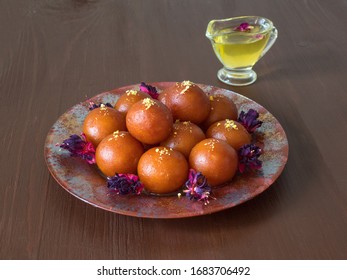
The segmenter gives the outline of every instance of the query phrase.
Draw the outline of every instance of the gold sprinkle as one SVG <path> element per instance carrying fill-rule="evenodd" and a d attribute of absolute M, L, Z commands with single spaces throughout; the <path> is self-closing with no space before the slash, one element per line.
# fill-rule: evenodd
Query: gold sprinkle
<path fill-rule="evenodd" d="M 179 193 L 177 194 L 178 198 L 181 198 L 181 193 Z"/>
<path fill-rule="evenodd" d="M 238 130 L 238 128 L 234 121 L 232 120 L 227 119 L 226 118 L 225 123 L 224 125 L 226 129 L 231 129 Z"/>
<path fill-rule="evenodd" d="M 105 111 L 103 110 L 107 110 L 107 107 L 103 104 L 100 105 L 100 110 Z"/>
<path fill-rule="evenodd" d="M 186 80 L 182 82 L 182 85 L 185 86 L 192 86 L 193 84 L 191 81 L 187 80 Z"/>
<path fill-rule="evenodd" d="M 178 127 L 178 130 L 186 131 L 190 131 L 188 132 L 192 133 L 192 123 L 189 121 L 183 121 L 185 122 L 181 122 L 183 126 Z"/>
<path fill-rule="evenodd" d="M 170 151 L 172 151 L 172 150 L 170 147 L 169 149 L 165 147 L 161 148 L 156 148 L 155 152 L 159 153 L 160 157 L 163 155 L 170 155 Z"/>
<path fill-rule="evenodd" d="M 214 101 L 214 97 L 213 96 L 209 96 L 210 101 Z"/>
<path fill-rule="evenodd" d="M 219 121 L 217 124 L 217 127 L 221 125 L 221 123 Z"/>
<path fill-rule="evenodd" d="M 114 131 L 112 135 L 108 140 L 109 141 L 111 141 L 113 139 L 118 139 L 116 138 L 120 137 L 124 138 L 125 137 L 125 133 L 124 132 L 120 132 L 119 130 L 115 131 Z"/>
<path fill-rule="evenodd" d="M 151 98 L 145 98 L 144 100 L 143 98 L 142 104 L 146 105 L 145 106 L 146 111 L 147 110 L 152 106 L 156 104 Z"/>
<path fill-rule="evenodd" d="M 214 151 L 215 145 L 215 143 L 218 143 L 218 140 L 214 139 L 211 139 L 210 141 L 204 144 L 204 146 L 209 146 L 211 151 Z"/>
<path fill-rule="evenodd" d="M 189 88 L 190 87 L 186 87 L 179 93 L 181 94 L 185 94 L 185 93 Z"/>
<path fill-rule="evenodd" d="M 127 90 L 126 92 L 127 96 L 134 95 L 135 97 L 138 93 L 138 91 L 134 90 Z"/>
<path fill-rule="evenodd" d="M 188 81 L 184 81 L 180 84 L 185 87 L 180 93 L 180 94 L 184 94 L 190 87 L 194 85 L 192 82 Z"/>

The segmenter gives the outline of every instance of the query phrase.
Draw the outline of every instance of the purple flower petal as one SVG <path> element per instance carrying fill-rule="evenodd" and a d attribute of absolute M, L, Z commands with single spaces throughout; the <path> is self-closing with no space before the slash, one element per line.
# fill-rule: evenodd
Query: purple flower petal
<path fill-rule="evenodd" d="M 102 106 L 103 105 L 107 107 L 113 108 L 113 106 L 109 103 L 101 103 L 97 104 L 93 102 L 89 102 L 89 110 L 93 110 Z"/>
<path fill-rule="evenodd" d="M 249 23 L 245 22 L 243 23 L 242 23 L 238 26 L 235 28 L 233 29 L 236 31 L 240 31 L 242 32 L 249 31 L 254 28 L 253 27 L 253 25 L 252 27 Z"/>
<path fill-rule="evenodd" d="M 244 145 L 238 150 L 239 164 L 238 168 L 240 173 L 243 173 L 247 171 L 256 170 L 260 169 L 262 167 L 262 163 L 263 162 L 258 159 L 262 152 L 261 148 L 253 144 L 248 144 Z"/>
<path fill-rule="evenodd" d="M 154 86 L 148 85 L 143 82 L 141 82 L 140 89 L 140 91 L 144 92 L 148 94 L 154 99 L 158 99 L 159 93 L 158 93 L 156 88 Z"/>
<path fill-rule="evenodd" d="M 133 174 L 116 174 L 115 176 L 111 177 L 107 177 L 107 187 L 112 190 L 113 190 L 118 194 L 124 195 L 131 194 L 137 194 L 139 195 L 142 191 L 144 187 L 137 176 Z"/>
<path fill-rule="evenodd" d="M 95 164 L 95 149 L 92 143 L 87 141 L 85 136 L 82 132 L 81 136 L 75 134 L 70 136 L 69 138 L 64 140 L 60 147 L 70 152 L 70 155 L 74 157 L 79 157 L 85 160 L 90 164 Z"/>
<path fill-rule="evenodd" d="M 182 191 L 191 199 L 189 200 L 194 200 L 203 201 L 206 206 L 210 202 L 207 200 L 209 200 L 211 193 L 211 188 L 207 182 L 206 178 L 202 174 L 201 172 L 197 172 L 193 169 L 190 169 L 189 174 L 189 178 L 185 184 L 186 189 Z"/>
<path fill-rule="evenodd" d="M 243 111 L 239 114 L 238 121 L 240 123 L 246 128 L 249 133 L 253 133 L 257 128 L 261 126 L 263 122 L 259 120 L 258 121 L 259 114 L 256 110 L 252 109 L 248 109 L 250 110 L 246 113 Z"/>

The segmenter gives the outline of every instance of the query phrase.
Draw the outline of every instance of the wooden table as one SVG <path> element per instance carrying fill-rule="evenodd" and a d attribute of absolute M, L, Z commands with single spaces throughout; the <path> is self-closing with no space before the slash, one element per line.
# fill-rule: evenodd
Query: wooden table
<path fill-rule="evenodd" d="M 1 145 L 0 224 L 0 259 L 347 259 L 347 144 L 347 66 L 347 1 L 276 1 L 272 0 L 258 1 L 187 1 L 132 0 L 128 1 L 48 0 L 14 0 L 0 3 L 0 98 Z M 48 171 L 43 154 L 44 141 L 49 130 L 58 117 L 75 104 L 106 90 L 144 81 L 178 81 L 189 80 L 233 90 L 263 105 L 278 119 L 286 131 L 290 147 L 288 163 L 280 178 L 266 191 L 254 199 L 236 207 L 210 215 L 175 220 L 134 218 L 111 213 L 91 206 L 75 198 L 58 185 Z M 272 20 L 279 31 L 279 38 L 267 55 L 255 67 L 259 77 L 256 83 L 245 87 L 230 87 L 218 81 L 216 73 L 220 66 L 205 35 L 208 20 L 250 14 L 262 15 Z"/>

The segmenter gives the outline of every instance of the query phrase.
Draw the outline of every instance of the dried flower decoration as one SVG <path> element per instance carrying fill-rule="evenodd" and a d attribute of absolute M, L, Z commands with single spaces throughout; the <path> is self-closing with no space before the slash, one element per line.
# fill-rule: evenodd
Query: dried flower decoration
<path fill-rule="evenodd" d="M 252 30 L 254 27 L 249 24 L 250 23 L 245 22 L 243 23 L 242 23 L 238 26 L 234 28 L 235 31 L 246 32 Z"/>
<path fill-rule="evenodd" d="M 140 182 L 139 177 L 133 174 L 116 174 L 115 176 L 111 177 L 107 177 L 107 187 L 112 190 L 113 190 L 118 194 L 124 195 L 131 194 L 136 194 L 138 195 L 143 191 L 144 187 L 142 183 Z"/>
<path fill-rule="evenodd" d="M 256 110 L 252 109 L 248 109 L 250 110 L 246 113 L 243 111 L 239 114 L 238 121 L 240 123 L 244 126 L 249 133 L 253 133 L 257 128 L 261 126 L 263 122 L 259 120 L 258 121 L 259 114 Z"/>
<path fill-rule="evenodd" d="M 239 164 L 238 168 L 241 174 L 242 173 L 252 170 L 257 170 L 261 168 L 262 166 L 262 161 L 258 159 L 262 152 L 261 148 L 253 144 L 248 144 L 244 145 L 238 150 Z"/>
<path fill-rule="evenodd" d="M 190 169 L 189 173 L 189 177 L 185 184 L 186 189 L 183 190 L 183 191 L 190 200 L 194 200 L 203 201 L 206 206 L 209 202 L 209 198 L 211 198 L 211 188 L 209 184 L 208 185 L 207 180 L 205 177 L 201 172 L 197 172 L 193 169 Z"/>
<path fill-rule="evenodd" d="M 109 103 L 101 103 L 97 104 L 93 102 L 89 102 L 89 109 L 90 111 L 103 106 L 113 108 L 113 106 Z"/>
<path fill-rule="evenodd" d="M 140 87 L 140 91 L 144 92 L 148 94 L 154 99 L 158 99 L 159 93 L 157 91 L 156 87 L 149 85 L 148 85 L 143 82 L 141 82 Z"/>
<path fill-rule="evenodd" d="M 61 148 L 69 151 L 71 156 L 73 157 L 77 157 L 81 158 L 85 160 L 90 164 L 95 164 L 95 149 L 92 143 L 87 141 L 86 138 L 85 134 L 82 133 L 81 136 L 75 134 L 70 136 L 69 138 L 64 140 L 60 147 Z"/>

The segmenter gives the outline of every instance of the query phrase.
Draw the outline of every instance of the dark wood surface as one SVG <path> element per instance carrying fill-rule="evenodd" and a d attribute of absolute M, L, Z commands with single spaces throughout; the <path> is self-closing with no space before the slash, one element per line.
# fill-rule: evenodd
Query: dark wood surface
<path fill-rule="evenodd" d="M 347 65 L 347 4 L 345 0 L 323 1 L 249 1 L 199 1 L 131 0 L 127 1 L 47 0 L 0 1 L 0 137 L 1 141 L 0 180 L 0 259 L 347 259 L 347 77 L 346 73 Z M 283 173 L 270 189 L 251 201 L 231 209 L 207 216 L 172 220 L 141 219 L 113 214 L 90 206 L 67 193 L 50 175 L 46 167 L 43 152 L 44 141 L 50 128 L 57 118 L 73 105 L 106 90 L 143 81 L 182 81 L 183 79 L 233 90 L 258 102 L 275 115 L 286 131 L 290 146 L 288 163 Z M 238 88 L 225 85 L 217 80 L 216 73 L 220 66 L 204 33 L 209 20 L 249 14 L 261 15 L 272 19 L 279 31 L 279 38 L 271 50 L 255 67 L 259 80 L 251 86 Z"/>

